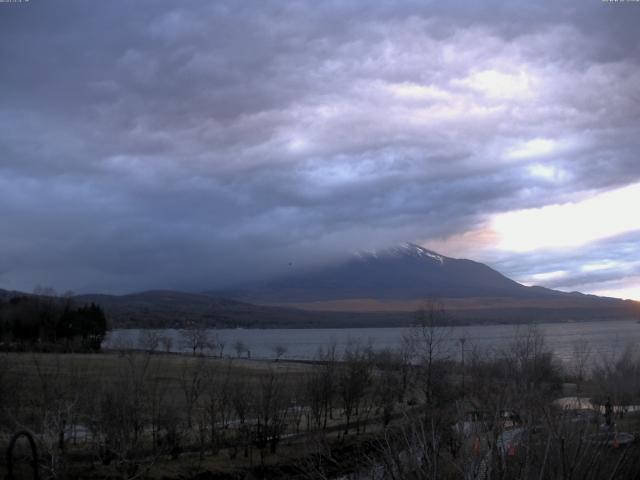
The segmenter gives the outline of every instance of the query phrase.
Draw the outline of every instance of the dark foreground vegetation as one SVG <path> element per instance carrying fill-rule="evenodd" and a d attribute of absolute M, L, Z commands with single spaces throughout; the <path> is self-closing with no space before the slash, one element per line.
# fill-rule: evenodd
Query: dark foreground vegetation
<path fill-rule="evenodd" d="M 80 352 L 99 351 L 107 330 L 107 323 L 105 315 L 101 307 L 93 303 L 75 306 L 70 297 L 58 297 L 51 292 L 43 291 L 33 295 L 19 295 L 8 298 L 3 301 L 0 297 L 0 350 L 9 351 L 45 351 Z"/>
<path fill-rule="evenodd" d="M 422 312 L 419 325 L 397 351 L 377 351 L 354 342 L 339 358 L 331 346 L 318 352 L 316 362 L 296 363 L 279 360 L 254 362 L 242 359 L 200 356 L 161 353 L 151 341 L 148 351 L 126 351 L 94 354 L 6 353 L 0 356 L 0 443 L 4 451 L 13 431 L 31 431 L 37 442 L 41 478 L 126 479 L 209 479 L 280 478 L 317 479 L 636 479 L 640 471 L 640 447 L 633 432 L 640 429 L 640 417 L 627 405 L 640 402 L 640 358 L 630 349 L 613 358 L 598 358 L 593 369 L 586 368 L 595 359 L 587 344 L 577 342 L 571 368 L 565 370 L 545 347 L 544 339 L 534 327 L 526 330 L 503 351 L 477 352 L 461 338 L 458 358 L 443 358 L 442 351 L 447 329 L 435 328 L 442 318 L 437 308 Z M 557 401 L 571 387 L 571 394 L 593 398 L 592 408 L 578 409 Z M 22 440 L 16 452 L 19 458 L 17 478 L 31 478 Z M 0 478 L 6 474 L 4 462 L 0 467 Z"/>

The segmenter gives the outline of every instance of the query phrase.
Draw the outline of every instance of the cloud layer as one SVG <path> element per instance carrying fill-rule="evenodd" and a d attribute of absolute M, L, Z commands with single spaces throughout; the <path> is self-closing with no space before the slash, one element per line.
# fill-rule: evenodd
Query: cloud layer
<path fill-rule="evenodd" d="M 359 250 L 413 240 L 486 261 L 517 280 L 591 291 L 625 289 L 640 276 L 639 233 L 632 228 L 570 250 L 555 248 L 520 251 L 502 246 L 491 223 L 503 213 L 573 202 L 640 182 L 640 124 L 640 34 L 637 29 L 640 4 L 489 2 L 481 9 L 473 3 L 365 2 L 101 2 L 33 0 L 23 4 L 0 4 L 0 58 L 4 67 L 0 75 L 0 201 L 3 210 L 0 243 L 0 287 L 29 289 L 38 282 L 78 290 L 127 291 L 154 287 L 193 289 L 213 288 L 338 257 Z M 589 270 L 585 265 L 608 263 L 606 268 Z"/>

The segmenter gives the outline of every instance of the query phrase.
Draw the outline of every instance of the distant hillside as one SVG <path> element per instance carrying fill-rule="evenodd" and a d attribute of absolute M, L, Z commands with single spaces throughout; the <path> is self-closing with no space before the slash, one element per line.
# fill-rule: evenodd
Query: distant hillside
<path fill-rule="evenodd" d="M 74 301 L 81 303 L 97 303 L 103 307 L 109 320 L 111 328 L 181 328 L 193 323 L 214 328 L 274 328 L 294 327 L 301 328 L 357 326 L 393 326 L 401 324 L 409 324 L 413 318 L 413 314 L 390 312 L 362 313 L 358 312 L 311 312 L 292 308 L 256 305 L 217 297 L 212 295 L 171 291 L 149 291 L 126 295 L 81 295 L 74 297 Z"/>
<path fill-rule="evenodd" d="M 21 292 L 11 291 L 0 289 L 0 300 L 10 298 L 21 294 Z"/>

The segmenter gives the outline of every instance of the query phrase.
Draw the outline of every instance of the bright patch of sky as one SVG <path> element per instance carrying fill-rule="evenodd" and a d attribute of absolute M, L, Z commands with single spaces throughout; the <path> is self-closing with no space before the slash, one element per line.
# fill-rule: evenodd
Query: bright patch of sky
<path fill-rule="evenodd" d="M 605 238 L 640 229 L 640 217 L 634 210 L 634 206 L 640 205 L 640 182 L 623 188 L 597 194 L 581 201 L 557 205 L 549 205 L 539 208 L 512 211 L 496 215 L 491 219 L 490 228 L 497 234 L 497 247 L 503 250 L 522 252 L 551 247 L 574 247 L 584 245 Z"/>

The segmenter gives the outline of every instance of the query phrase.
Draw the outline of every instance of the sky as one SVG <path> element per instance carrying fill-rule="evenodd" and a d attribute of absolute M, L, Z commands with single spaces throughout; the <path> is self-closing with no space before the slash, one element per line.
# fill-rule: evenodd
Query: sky
<path fill-rule="evenodd" d="M 412 241 L 446 255 L 482 261 L 521 283 L 640 299 L 640 2 L 574 1 L 334 1 L 150 1 L 25 0 L 0 6 L 0 288 L 30 290 L 41 284 L 64 290 L 122 293 L 158 287 L 198 291 L 233 285 L 341 259 L 354 253 Z"/>

